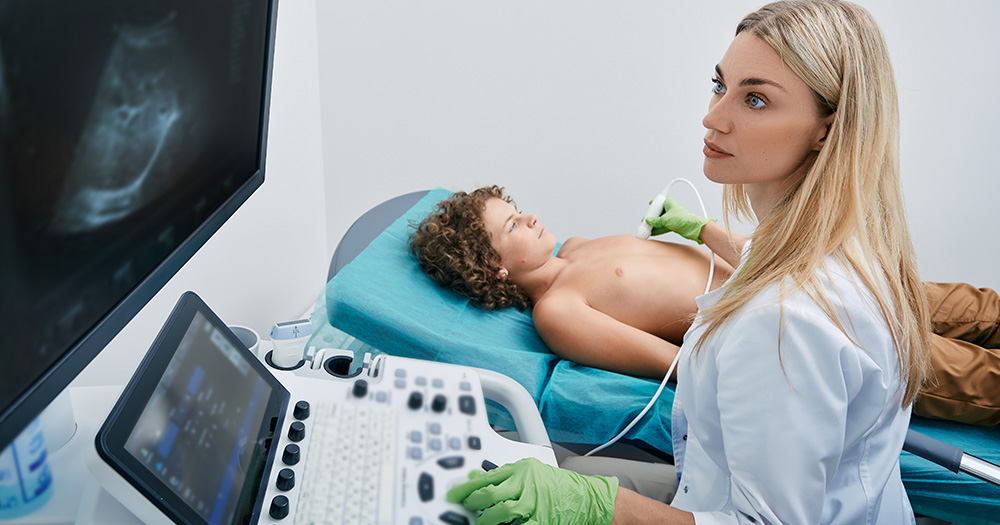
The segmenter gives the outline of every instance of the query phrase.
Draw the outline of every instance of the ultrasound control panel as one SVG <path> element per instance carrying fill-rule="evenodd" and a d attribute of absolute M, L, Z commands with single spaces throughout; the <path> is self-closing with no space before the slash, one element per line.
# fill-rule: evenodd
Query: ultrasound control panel
<path fill-rule="evenodd" d="M 316 369 L 307 362 L 295 370 L 274 372 L 293 397 L 281 429 L 275 432 L 276 459 L 269 470 L 261 517 L 276 523 L 362 523 L 422 525 L 474 523 L 475 515 L 445 500 L 446 490 L 466 479 L 470 470 L 488 468 L 530 456 L 554 465 L 555 460 L 536 409 L 528 394 L 510 378 L 473 368 L 388 356 L 367 361 L 363 370 L 351 375 L 333 362 L 346 356 L 334 355 Z M 514 442 L 495 434 L 487 419 L 484 391 L 491 392 L 515 417 L 518 426 L 535 427 L 526 433 L 535 443 Z"/>
<path fill-rule="evenodd" d="M 555 457 L 533 400 L 521 386 L 509 378 L 487 370 L 389 356 L 365 357 L 362 368 L 351 373 L 351 352 L 329 349 L 311 352 L 303 362 L 279 368 L 266 356 L 253 355 L 195 293 L 185 292 L 105 420 L 86 454 L 86 465 L 100 485 L 143 523 L 392 524 L 421 525 L 471 523 L 475 517 L 461 506 L 446 502 L 447 489 L 466 479 L 470 471 L 531 456 L 555 465 Z M 522 442 L 513 442 L 496 434 L 488 423 L 485 401 L 487 397 L 505 407 L 512 416 Z"/>

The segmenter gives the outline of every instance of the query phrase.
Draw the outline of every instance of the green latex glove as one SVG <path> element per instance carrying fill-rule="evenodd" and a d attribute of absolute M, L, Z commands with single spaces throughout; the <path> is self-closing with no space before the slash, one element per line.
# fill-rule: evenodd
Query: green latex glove
<path fill-rule="evenodd" d="M 506 523 L 520 518 L 522 525 L 563 524 L 595 524 L 606 525 L 611 523 L 619 482 L 616 477 L 586 476 L 545 464 L 534 458 L 527 458 L 519 461 L 501 466 L 488 472 L 470 471 L 469 479 L 448 491 L 447 500 L 453 503 L 462 502 L 469 511 L 483 510 L 482 514 L 476 520 L 477 525 L 490 525 Z"/>
<path fill-rule="evenodd" d="M 664 213 L 658 217 L 645 218 L 645 222 L 653 228 L 651 235 L 655 236 L 670 232 L 675 232 L 687 239 L 703 244 L 700 238 L 702 228 L 709 222 L 715 222 L 714 218 L 710 219 L 691 213 L 680 205 L 673 197 L 667 196 L 664 202 Z"/>

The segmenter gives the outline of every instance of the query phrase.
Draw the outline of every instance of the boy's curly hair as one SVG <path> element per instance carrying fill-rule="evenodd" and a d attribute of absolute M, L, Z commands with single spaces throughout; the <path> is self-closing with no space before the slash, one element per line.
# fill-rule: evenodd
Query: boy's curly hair
<path fill-rule="evenodd" d="M 532 305 L 524 292 L 508 280 L 500 279 L 497 275 L 501 267 L 501 257 L 492 246 L 490 233 L 485 229 L 482 218 L 488 200 L 494 197 L 514 205 L 511 198 L 504 195 L 503 188 L 494 185 L 477 189 L 471 193 L 457 192 L 447 199 L 439 203 L 432 214 L 423 220 L 415 229 L 410 240 L 410 250 L 416 257 L 423 271 L 439 284 L 471 299 L 477 305 L 488 310 L 507 308 L 513 306 L 522 310 Z"/>

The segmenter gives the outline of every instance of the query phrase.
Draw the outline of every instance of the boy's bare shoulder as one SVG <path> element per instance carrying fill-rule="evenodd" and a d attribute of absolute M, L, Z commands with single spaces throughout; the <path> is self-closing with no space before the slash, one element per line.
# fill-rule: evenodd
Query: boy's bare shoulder
<path fill-rule="evenodd" d="M 576 293 L 560 290 L 553 290 L 546 294 L 533 305 L 532 312 L 533 321 L 538 328 L 544 328 L 565 323 L 567 319 L 572 318 L 577 315 L 580 307 L 588 307 L 583 297 Z"/>
<path fill-rule="evenodd" d="M 591 241 L 589 239 L 581 237 L 570 237 L 563 243 L 558 253 L 561 257 L 569 254 L 583 245 Z"/>

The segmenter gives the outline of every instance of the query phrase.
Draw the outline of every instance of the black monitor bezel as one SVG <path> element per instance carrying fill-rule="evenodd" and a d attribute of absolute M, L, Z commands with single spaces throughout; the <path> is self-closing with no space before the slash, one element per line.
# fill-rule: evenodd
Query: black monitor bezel
<path fill-rule="evenodd" d="M 236 348 L 241 349 L 254 371 L 263 378 L 272 389 L 265 412 L 277 418 L 264 417 L 257 434 L 258 452 L 255 466 L 261 469 L 261 477 L 254 491 L 253 502 L 260 502 L 267 487 L 266 483 L 275 454 L 275 448 L 262 448 L 266 439 L 269 444 L 275 428 L 280 429 L 290 400 L 290 393 L 244 345 L 217 315 L 195 293 L 188 291 L 182 295 L 132 378 L 123 391 L 95 438 L 95 447 L 102 460 L 174 522 L 209 524 L 202 517 L 124 447 L 141 415 L 160 382 L 162 376 L 196 315 L 200 313 Z M 255 503 L 252 508 L 253 518 L 250 522 L 256 522 L 262 507 Z"/>
<path fill-rule="evenodd" d="M 268 4 L 266 45 L 260 106 L 260 122 L 258 134 L 258 158 L 256 171 L 186 239 L 144 278 L 92 328 L 64 352 L 62 356 L 6 407 L 0 408 L 0 450 L 5 449 L 77 376 L 164 286 L 180 269 L 264 182 L 272 74 L 277 13 L 277 0 L 267 0 Z"/>

